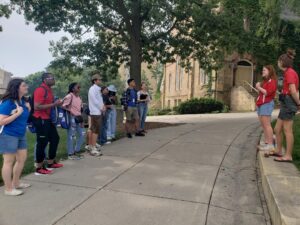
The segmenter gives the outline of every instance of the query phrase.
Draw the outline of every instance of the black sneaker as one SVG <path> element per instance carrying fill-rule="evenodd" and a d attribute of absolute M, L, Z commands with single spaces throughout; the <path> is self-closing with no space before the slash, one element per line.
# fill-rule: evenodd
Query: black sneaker
<path fill-rule="evenodd" d="M 145 134 L 141 132 L 138 132 L 134 135 L 137 136 L 145 136 Z"/>
<path fill-rule="evenodd" d="M 133 138 L 132 137 L 131 133 L 127 133 L 127 137 L 129 138 Z"/>

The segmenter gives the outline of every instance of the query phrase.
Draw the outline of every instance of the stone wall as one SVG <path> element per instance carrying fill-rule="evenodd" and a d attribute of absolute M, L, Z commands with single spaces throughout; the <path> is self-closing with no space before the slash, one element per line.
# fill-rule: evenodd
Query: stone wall
<path fill-rule="evenodd" d="M 255 99 L 244 87 L 240 86 L 238 87 L 233 87 L 231 91 L 231 105 L 230 107 L 232 111 L 255 111 Z"/>

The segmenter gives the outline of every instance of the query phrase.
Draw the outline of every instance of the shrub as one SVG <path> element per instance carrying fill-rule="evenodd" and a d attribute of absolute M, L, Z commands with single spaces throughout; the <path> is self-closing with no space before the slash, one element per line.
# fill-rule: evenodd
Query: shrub
<path fill-rule="evenodd" d="M 222 112 L 224 105 L 222 102 L 215 100 L 211 98 L 194 98 L 182 103 L 177 107 L 176 106 L 176 111 L 180 114 L 198 114 L 205 113 L 218 112 Z"/>

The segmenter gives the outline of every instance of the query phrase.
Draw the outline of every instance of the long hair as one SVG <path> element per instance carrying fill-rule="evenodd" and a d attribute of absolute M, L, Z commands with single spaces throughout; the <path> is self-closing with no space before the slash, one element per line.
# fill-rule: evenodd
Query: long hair
<path fill-rule="evenodd" d="M 277 77 L 276 72 L 273 66 L 271 65 L 265 65 L 264 68 L 266 68 L 269 72 L 268 80 L 269 79 L 277 80 Z"/>
<path fill-rule="evenodd" d="M 293 66 L 294 59 L 296 55 L 296 51 L 290 48 L 288 48 L 286 53 L 281 55 L 278 60 L 279 61 L 282 63 L 282 67 L 284 68 L 288 68 Z"/>
<path fill-rule="evenodd" d="M 2 98 L 2 101 L 8 100 L 9 99 L 13 101 L 19 101 L 19 90 L 20 86 L 24 81 L 24 80 L 19 78 L 15 78 L 10 81 L 8 85 L 5 93 Z"/>
<path fill-rule="evenodd" d="M 68 90 L 68 94 L 71 93 L 75 92 L 74 91 L 75 86 L 79 83 L 76 82 L 74 82 L 70 84 Z"/>

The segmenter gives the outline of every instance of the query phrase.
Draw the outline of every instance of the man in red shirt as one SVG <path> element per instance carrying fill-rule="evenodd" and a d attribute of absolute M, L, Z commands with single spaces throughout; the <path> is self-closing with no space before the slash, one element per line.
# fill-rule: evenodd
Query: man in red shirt
<path fill-rule="evenodd" d="M 60 99 L 54 102 L 54 98 L 53 93 L 51 87 L 55 85 L 55 81 L 54 76 L 50 73 L 44 73 L 42 76 L 42 84 L 37 88 L 35 90 L 33 95 L 34 101 L 33 123 L 36 129 L 37 144 L 36 145 L 36 164 L 37 166 L 36 171 L 36 175 L 43 174 L 51 174 L 52 171 L 46 168 L 44 164 L 45 154 L 45 150 L 49 142 L 48 164 L 48 168 L 59 168 L 63 166 L 62 164 L 58 164 L 55 160 L 57 149 L 59 142 L 59 136 L 55 124 L 52 123 L 51 118 L 51 108 L 59 105 L 63 102 Z"/>

